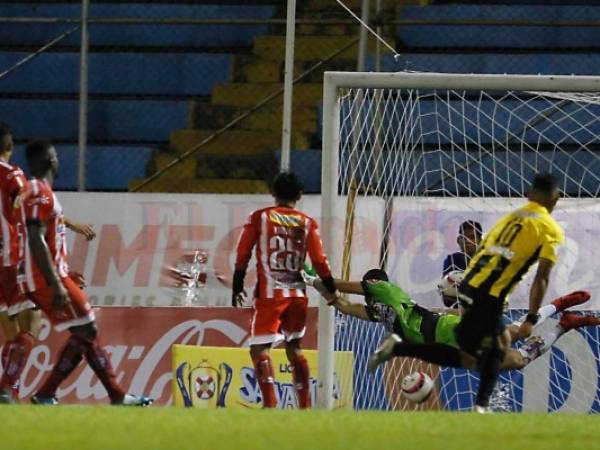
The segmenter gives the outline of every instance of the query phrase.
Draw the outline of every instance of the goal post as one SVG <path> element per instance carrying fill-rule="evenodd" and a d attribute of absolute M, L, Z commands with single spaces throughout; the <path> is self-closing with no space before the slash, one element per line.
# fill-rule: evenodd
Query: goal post
<path fill-rule="evenodd" d="M 386 263 L 389 277 L 426 306 L 435 306 L 435 284 L 441 275 L 442 256 L 455 250 L 450 233 L 463 219 L 480 218 L 488 228 L 501 214 L 521 205 L 532 175 L 537 171 L 557 172 L 566 201 L 559 203 L 559 221 L 566 222 L 568 241 L 562 262 L 554 271 L 554 294 L 564 287 L 591 290 L 594 295 L 595 282 L 577 271 L 577 263 L 594 253 L 593 230 L 578 229 L 575 238 L 568 237 L 578 214 L 589 213 L 586 226 L 600 225 L 600 210 L 591 199 L 600 193 L 600 79 L 600 77 L 576 76 L 490 75 L 424 73 L 377 73 L 325 72 L 322 114 L 322 238 L 335 275 L 340 277 L 344 245 L 350 242 L 351 279 L 360 279 L 365 269 Z M 355 408 L 394 409 L 415 409 L 398 398 L 397 378 L 416 367 L 437 375 L 438 397 L 428 406 L 450 409 L 466 409 L 477 383 L 474 375 L 465 371 L 450 372 L 409 360 L 387 365 L 375 378 L 366 377 L 366 357 L 375 349 L 384 332 L 381 325 L 342 317 L 321 301 L 318 326 L 318 406 L 332 409 L 336 377 L 351 376 Z M 592 387 L 572 373 L 577 366 L 587 374 L 596 374 L 600 351 L 596 330 L 571 333 L 541 361 L 516 374 L 505 375 L 503 396 L 509 410 L 600 410 L 599 402 L 588 399 Z M 336 374 L 335 350 L 353 351 L 355 363 L 349 374 Z M 527 290 L 527 278 L 517 293 L 517 308 L 506 315 L 512 319 L 522 312 Z M 547 367 L 550 372 L 542 387 L 535 387 L 528 372 L 542 374 Z M 589 355 L 570 355 L 578 343 L 589 342 Z M 360 226 L 344 226 L 345 216 L 360 221 Z M 357 200 L 347 201 L 351 184 L 357 192 Z M 591 239 L 590 250 L 573 241 Z M 344 229 L 353 230 L 354 236 L 343 236 Z M 537 401 L 535 391 L 547 398 Z M 349 203 L 357 210 L 345 211 Z"/>

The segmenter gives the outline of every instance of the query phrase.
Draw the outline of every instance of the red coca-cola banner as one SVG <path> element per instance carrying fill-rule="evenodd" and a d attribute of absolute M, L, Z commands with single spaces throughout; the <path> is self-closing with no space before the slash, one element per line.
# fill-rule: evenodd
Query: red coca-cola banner
<path fill-rule="evenodd" d="M 174 344 L 238 347 L 246 345 L 252 312 L 250 308 L 236 309 L 228 308 L 176 307 L 104 307 L 95 309 L 101 342 L 109 353 L 120 383 L 129 393 L 149 395 L 154 398 L 157 405 L 169 405 L 172 399 L 171 383 L 172 377 L 170 348 Z M 63 342 L 68 338 L 68 332 L 58 333 L 53 330 L 47 320 L 43 319 L 40 341 L 34 348 L 28 361 L 21 380 L 21 398 L 26 399 L 34 393 L 49 373 Z M 106 391 L 86 363 L 81 363 L 80 367 L 65 381 L 56 394 L 62 403 L 108 403 Z M 307 334 L 304 340 L 305 348 L 316 348 L 317 308 L 309 308 Z"/>

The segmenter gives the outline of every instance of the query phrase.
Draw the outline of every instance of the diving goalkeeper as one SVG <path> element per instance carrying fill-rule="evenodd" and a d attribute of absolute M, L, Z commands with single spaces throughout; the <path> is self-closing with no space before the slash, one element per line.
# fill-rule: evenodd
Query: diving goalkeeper
<path fill-rule="evenodd" d="M 375 322 L 381 322 L 390 334 L 369 362 L 369 370 L 373 371 L 380 364 L 396 356 L 410 356 L 443 366 L 476 370 L 476 359 L 459 349 L 455 335 L 455 330 L 461 319 L 456 310 L 430 310 L 417 305 L 404 290 L 390 282 L 385 271 L 378 269 L 370 269 L 363 277 L 362 281 L 346 281 L 335 279 L 335 285 L 341 293 L 364 295 L 366 304 L 353 303 L 342 297 L 330 304 L 344 314 Z M 519 349 L 510 348 L 506 353 L 500 369 L 504 370 L 516 370 L 521 369 L 548 350 L 558 338 L 570 330 L 584 326 L 600 326 L 600 320 L 590 316 L 582 316 L 564 310 L 588 301 L 591 295 L 584 291 L 576 291 L 558 298 L 538 311 L 540 317 L 537 325 L 555 313 L 562 313 L 559 323 L 551 330 L 541 336 L 532 335 Z M 308 283 L 321 293 L 325 293 L 325 289 L 320 280 L 307 275 Z M 437 344 L 443 344 L 459 351 L 447 352 Z M 512 325 L 509 330 L 516 331 L 519 323 Z M 517 336 L 517 332 L 510 332 L 514 342 Z"/>

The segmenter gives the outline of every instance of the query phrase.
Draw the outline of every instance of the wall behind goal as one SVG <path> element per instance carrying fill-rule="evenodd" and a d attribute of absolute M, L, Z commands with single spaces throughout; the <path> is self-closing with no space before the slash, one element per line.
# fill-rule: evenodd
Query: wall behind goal
<path fill-rule="evenodd" d="M 82 272 L 87 280 L 87 291 L 94 305 L 141 306 L 197 305 L 230 306 L 231 282 L 235 257 L 235 248 L 241 229 L 251 211 L 273 204 L 272 197 L 265 195 L 224 195 L 67 193 L 58 194 L 68 217 L 78 221 L 94 224 L 98 237 L 88 244 L 82 237 L 69 233 L 70 263 L 72 269 Z M 371 236 L 381 236 L 381 222 L 377 217 L 383 216 L 383 201 L 376 198 L 358 201 L 355 217 L 356 252 L 352 263 L 353 273 L 360 273 L 377 264 L 378 258 L 367 245 Z M 318 218 L 321 204 L 319 196 L 305 196 L 299 207 Z M 345 211 L 342 203 L 333 224 L 319 224 L 343 230 Z M 255 263 L 252 259 L 246 280 L 247 291 L 251 293 L 255 280 Z M 336 248 L 343 248 L 343 232 L 340 231 Z M 318 298 L 313 295 L 311 299 L 313 305 L 318 304 Z"/>
<path fill-rule="evenodd" d="M 72 269 L 83 272 L 87 279 L 89 295 L 95 305 L 136 305 L 155 306 L 178 305 L 229 305 L 235 246 L 242 226 L 251 210 L 271 204 L 272 199 L 265 195 L 206 195 L 58 193 L 69 218 L 93 224 L 98 234 L 98 238 L 90 243 L 69 233 Z M 456 237 L 459 223 L 467 218 L 478 219 L 486 230 L 504 212 L 523 203 L 522 199 L 476 199 L 398 198 L 394 200 L 387 266 L 391 278 L 413 295 L 418 302 L 428 306 L 441 306 L 440 300 L 435 288 L 445 254 L 456 251 Z M 563 294 L 576 289 L 587 289 L 594 295 L 587 309 L 600 309 L 600 283 L 594 273 L 598 264 L 596 255 L 600 254 L 600 242 L 596 237 L 600 228 L 600 208 L 593 199 L 569 200 L 559 202 L 555 216 L 565 229 L 567 240 L 553 274 L 549 297 Z M 378 265 L 385 204 L 381 198 L 358 198 L 355 214 L 351 261 L 353 278 L 360 278 L 365 270 Z M 320 224 L 335 227 L 339 232 L 333 248 L 340 249 L 331 259 L 341 261 L 346 200 L 341 199 L 334 224 Z M 511 308 L 526 308 L 529 281 L 525 280 L 511 299 Z M 317 218 L 320 214 L 320 196 L 305 196 L 300 207 Z M 196 279 L 188 286 L 180 275 L 187 272 Z M 250 269 L 247 280 L 248 288 L 254 283 L 254 271 Z M 313 295 L 311 301 L 314 306 L 319 300 Z"/>
<path fill-rule="evenodd" d="M 442 262 L 446 254 L 458 250 L 456 240 L 459 224 L 464 220 L 473 219 L 482 223 L 484 234 L 500 216 L 524 204 L 525 200 L 521 198 L 411 198 L 395 199 L 391 224 L 390 253 L 388 260 L 388 270 L 392 278 L 413 295 L 418 302 L 430 306 L 441 306 L 439 299 L 431 289 L 442 269 Z M 600 208 L 595 199 L 561 199 L 553 215 L 565 231 L 566 240 L 559 252 L 559 262 L 553 271 L 551 283 L 546 300 L 576 290 L 586 289 L 592 293 L 592 298 L 585 309 L 600 309 L 600 283 L 596 274 L 600 245 L 597 238 L 600 229 Z M 528 308 L 528 291 L 536 270 L 532 270 L 512 295 L 510 301 L 510 308 Z"/>

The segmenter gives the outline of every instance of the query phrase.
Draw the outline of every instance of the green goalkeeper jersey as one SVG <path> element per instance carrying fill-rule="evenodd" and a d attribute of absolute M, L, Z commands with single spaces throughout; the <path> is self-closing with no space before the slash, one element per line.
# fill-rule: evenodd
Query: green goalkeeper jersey
<path fill-rule="evenodd" d="M 367 304 L 366 310 L 371 320 L 383 323 L 386 329 L 399 335 L 408 342 L 414 343 L 437 342 L 458 348 L 454 331 L 460 320 L 460 316 L 449 314 L 438 314 L 421 307 L 416 304 L 405 291 L 390 282 L 375 280 L 362 282 Z"/>

